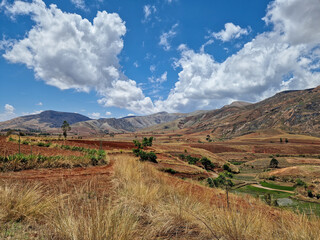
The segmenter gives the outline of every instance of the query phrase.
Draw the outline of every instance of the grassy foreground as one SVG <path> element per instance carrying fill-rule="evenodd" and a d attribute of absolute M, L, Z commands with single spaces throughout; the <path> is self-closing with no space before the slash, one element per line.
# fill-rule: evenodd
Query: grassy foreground
<path fill-rule="evenodd" d="M 76 186 L 67 194 L 57 191 L 49 191 L 43 186 L 35 184 L 26 186 L 16 183 L 0 182 L 0 238 L 23 239 L 71 239 L 75 240 L 116 239 L 248 239 L 319 239 L 320 233 L 320 222 L 318 218 L 313 216 L 297 215 L 291 212 L 274 209 L 251 197 L 242 198 L 233 194 L 230 198 L 230 208 L 226 206 L 224 193 L 219 190 L 214 190 L 180 180 L 158 171 L 151 167 L 149 163 L 138 162 L 134 157 L 124 156 L 114 156 L 114 174 L 111 180 L 113 188 L 101 193 L 95 187 L 94 179 L 84 185 Z"/>

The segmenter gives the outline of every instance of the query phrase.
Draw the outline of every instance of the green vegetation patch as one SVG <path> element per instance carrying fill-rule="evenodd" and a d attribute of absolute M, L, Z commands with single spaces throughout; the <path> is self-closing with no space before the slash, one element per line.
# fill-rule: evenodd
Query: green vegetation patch
<path fill-rule="evenodd" d="M 274 190 L 270 190 L 259 188 L 249 185 L 244 187 L 236 189 L 235 192 L 242 193 L 244 193 L 249 194 L 254 196 L 268 194 L 274 195 L 272 196 L 277 199 L 278 198 L 286 198 L 292 195 L 291 193 L 279 192 L 281 191 Z"/>
<path fill-rule="evenodd" d="M 21 154 L 17 154 L 5 156 L 0 156 L 0 172 L 14 171 L 18 171 L 30 169 L 45 168 L 64 168 L 81 167 L 101 165 L 107 164 L 105 151 L 100 150 L 95 154 L 83 156 L 64 156 L 58 155 L 54 156 L 32 155 Z"/>
<path fill-rule="evenodd" d="M 260 183 L 263 187 L 267 187 L 269 188 L 281 190 L 294 191 L 295 189 L 295 187 L 285 186 L 275 184 L 266 182 L 264 181 L 260 182 Z"/>

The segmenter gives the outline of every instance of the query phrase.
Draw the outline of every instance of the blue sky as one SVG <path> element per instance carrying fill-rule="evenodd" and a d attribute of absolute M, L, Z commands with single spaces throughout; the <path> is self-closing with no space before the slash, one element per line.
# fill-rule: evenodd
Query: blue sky
<path fill-rule="evenodd" d="M 120 1 L 116 0 L 14 1 L 1 1 L 0 14 L 0 30 L 1 34 L 0 49 L 0 121 L 23 115 L 51 109 L 59 111 L 76 112 L 95 118 L 150 114 L 161 111 L 176 112 L 189 112 L 201 109 L 214 109 L 237 100 L 256 102 L 283 90 L 308 88 L 320 85 L 320 5 L 318 0 L 277 0 L 273 1 L 261 0 L 194 1 L 188 0 L 137 1 L 127 0 Z"/>

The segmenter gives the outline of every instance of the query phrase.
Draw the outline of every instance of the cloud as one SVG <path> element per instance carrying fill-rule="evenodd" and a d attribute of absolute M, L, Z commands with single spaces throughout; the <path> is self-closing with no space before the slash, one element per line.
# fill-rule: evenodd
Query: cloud
<path fill-rule="evenodd" d="M 40 102 L 36 104 L 38 106 L 42 106 L 43 104 L 44 103 Z"/>
<path fill-rule="evenodd" d="M 132 64 L 137 68 L 139 67 L 139 63 L 136 61 Z"/>
<path fill-rule="evenodd" d="M 146 5 L 143 7 L 144 15 L 144 21 L 148 21 L 151 15 L 152 14 L 156 12 L 157 10 L 155 6 L 154 5 L 150 6 L 152 5 Z"/>
<path fill-rule="evenodd" d="M 113 115 L 112 114 L 112 113 L 108 111 L 104 114 L 107 116 Z"/>
<path fill-rule="evenodd" d="M 130 114 L 126 115 L 130 117 L 130 116 L 134 116 L 136 115 L 132 113 L 128 113 Z"/>
<path fill-rule="evenodd" d="M 225 26 L 225 30 L 221 30 L 220 32 L 214 33 L 211 35 L 215 38 L 220 40 L 224 42 L 231 41 L 229 40 L 240 38 L 242 34 L 243 35 L 248 35 L 249 33 L 247 29 L 244 29 L 237 25 L 235 25 L 232 23 L 226 23 Z"/>
<path fill-rule="evenodd" d="M 71 1 L 76 7 L 81 9 L 85 9 L 85 4 L 84 0 L 71 0 Z"/>
<path fill-rule="evenodd" d="M 170 32 L 165 32 L 161 34 L 160 38 L 159 45 L 162 46 L 165 51 L 169 51 L 171 48 L 171 46 L 169 42 L 177 33 L 175 30 L 178 26 L 178 23 L 177 23 L 173 25 L 169 31 Z"/>
<path fill-rule="evenodd" d="M 266 23 L 274 26 L 274 31 L 278 33 L 283 35 L 283 39 L 287 42 L 294 45 L 299 44 L 319 44 L 320 34 L 319 22 L 320 20 L 320 4 L 318 0 L 306 0 L 308 1 L 293 0 L 289 1 L 285 0 L 278 0 L 269 4 L 267 14 L 263 19 Z"/>
<path fill-rule="evenodd" d="M 216 62 L 213 56 L 203 51 L 196 52 L 185 45 L 180 45 L 181 57 L 175 63 L 175 67 L 180 67 L 179 78 L 167 99 L 155 101 L 155 108 L 171 112 L 178 111 L 193 111 L 195 107 L 199 109 L 208 109 L 221 106 L 235 100 L 241 100 L 255 102 L 271 96 L 279 91 L 293 89 L 302 89 L 314 87 L 320 85 L 320 38 L 314 38 L 313 35 L 319 35 L 319 26 L 313 22 L 320 22 L 320 6 L 318 0 L 309 0 L 308 4 L 297 1 L 290 1 L 278 0 L 269 5 L 265 20 L 267 24 L 273 24 L 273 30 L 259 34 L 251 41 L 247 43 L 236 53 L 230 56 L 224 62 Z M 299 23 L 297 27 L 297 33 L 294 37 L 291 27 L 295 27 L 295 23 Z M 305 16 L 307 10 L 311 16 Z M 289 13 L 294 8 L 294 14 Z"/>
<path fill-rule="evenodd" d="M 163 73 L 160 77 L 156 78 L 153 76 L 147 79 L 149 80 L 149 81 L 153 83 L 157 83 L 162 84 L 162 83 L 167 81 L 167 71 Z"/>
<path fill-rule="evenodd" d="M 12 105 L 8 104 L 5 104 L 4 108 L 4 112 L 2 113 L 0 113 L 0 121 L 4 121 L 14 118 L 16 115 L 14 111 L 15 111 L 15 109 Z"/>
<path fill-rule="evenodd" d="M 94 112 L 88 115 L 90 116 L 90 117 L 94 119 L 99 119 L 101 114 L 98 112 Z"/>
<path fill-rule="evenodd" d="M 151 65 L 150 67 L 150 71 L 153 72 L 156 70 L 156 66 L 155 65 Z"/>
<path fill-rule="evenodd" d="M 81 15 L 63 12 L 52 3 L 48 8 L 42 0 L 35 0 L 31 2 L 16 1 L 11 5 L 6 5 L 6 13 L 13 17 L 20 15 L 30 15 L 35 24 L 30 31 L 26 33 L 25 38 L 18 40 L 10 40 L 11 44 L 7 44 L 5 49 L 4 58 L 13 63 L 22 63 L 34 71 L 36 78 L 41 79 L 47 84 L 62 89 L 75 89 L 79 91 L 89 92 L 91 90 L 95 90 L 101 97 L 101 102 L 105 103 L 109 106 L 113 106 L 141 112 L 145 111 L 144 107 L 149 106 L 150 99 L 145 97 L 140 88 L 136 86 L 136 82 L 127 78 L 121 71 L 118 56 L 122 50 L 123 46 L 123 37 L 126 32 L 125 24 L 117 13 L 108 13 L 105 11 L 98 11 L 92 22 L 80 16 Z M 122 86 L 129 87 L 125 91 L 125 95 L 117 94 L 123 91 Z M 126 101 L 130 98 L 130 102 Z"/>
<path fill-rule="evenodd" d="M 39 114 L 44 111 L 42 110 L 36 110 L 32 112 L 23 112 L 22 115 L 30 115 Z"/>

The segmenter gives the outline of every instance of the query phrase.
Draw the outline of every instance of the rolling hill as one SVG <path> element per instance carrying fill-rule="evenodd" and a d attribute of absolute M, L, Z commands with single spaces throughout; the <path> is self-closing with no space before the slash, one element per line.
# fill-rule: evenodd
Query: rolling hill
<path fill-rule="evenodd" d="M 270 129 L 280 129 L 290 133 L 308 134 L 316 136 L 320 136 L 320 85 L 316 88 L 296 91 L 286 91 L 278 93 L 274 96 L 257 103 L 248 105 L 237 105 L 232 104 L 217 110 L 210 111 L 196 115 L 187 117 L 176 122 L 178 129 L 188 129 L 188 132 L 192 132 L 209 131 L 214 134 L 227 137 L 238 136 L 259 130 Z"/>
<path fill-rule="evenodd" d="M 278 129 L 290 133 L 308 134 L 309 135 L 320 136 L 320 85 L 317 88 L 302 90 L 280 92 L 273 96 L 260 102 L 253 104 L 238 101 L 216 110 L 206 111 L 198 111 L 186 114 L 180 113 L 172 113 L 162 112 L 145 116 L 135 116 L 116 119 L 117 118 L 103 118 L 94 120 L 82 115 L 74 113 L 67 113 L 51 111 L 45 111 L 39 114 L 24 116 L 0 123 L 0 129 L 8 129 L 41 130 L 43 131 L 54 132 L 58 131 L 61 125 L 64 120 L 68 121 L 71 125 L 73 132 L 77 132 L 83 134 L 97 134 L 114 132 L 115 133 L 141 131 L 154 131 L 181 130 L 187 133 L 205 132 L 228 138 L 242 135 L 254 132 L 258 130 L 273 129 Z"/>
<path fill-rule="evenodd" d="M 16 118 L 6 121 L 0 123 L 0 129 L 19 129 L 23 130 L 42 131 L 47 131 L 56 128 L 60 128 L 63 122 L 66 121 L 70 124 L 72 124 L 83 121 L 91 120 L 91 119 L 83 115 L 76 113 L 60 112 L 49 110 L 48 111 L 44 111 L 38 114 L 34 114 L 20 117 Z"/>

